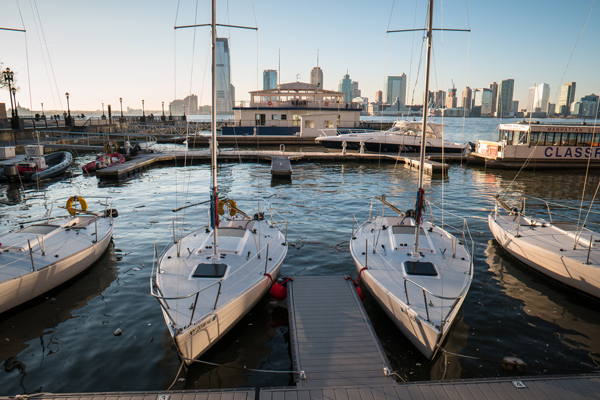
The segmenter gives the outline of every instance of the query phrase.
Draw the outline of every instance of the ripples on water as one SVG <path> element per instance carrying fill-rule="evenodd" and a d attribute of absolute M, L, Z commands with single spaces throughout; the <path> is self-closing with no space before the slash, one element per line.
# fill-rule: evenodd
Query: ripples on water
<path fill-rule="evenodd" d="M 113 195 L 121 216 L 116 219 L 112 247 L 102 260 L 79 277 L 37 300 L 0 316 L 0 357 L 4 367 L 0 372 L 0 395 L 36 392 L 71 392 L 166 389 L 174 379 L 180 364 L 157 302 L 148 294 L 155 240 L 161 250 L 172 240 L 172 208 L 208 199 L 210 167 L 203 165 L 181 168 L 167 167 L 153 169 L 120 184 L 98 183 L 95 177 L 80 176 L 32 188 L 0 187 L 12 206 L 0 205 L 0 232 L 14 228 L 18 222 L 37 218 L 43 208 L 37 205 L 40 197 L 50 200 L 70 195 Z M 498 362 L 505 356 L 520 356 L 529 366 L 527 374 L 561 374 L 597 370 L 600 357 L 599 302 L 563 287 L 514 260 L 497 245 L 487 227 L 487 215 L 493 208 L 492 195 L 504 189 L 514 198 L 521 193 L 578 207 L 584 180 L 584 172 L 521 172 L 515 181 L 516 172 L 468 168 L 453 164 L 447 179 L 425 177 L 427 197 L 439 205 L 444 201 L 444 208 L 468 218 L 475 244 L 474 283 L 443 347 L 449 351 L 482 359 L 450 357 L 445 379 L 507 376 Z M 384 193 L 409 207 L 414 203 L 418 173 L 399 164 L 295 163 L 293 182 L 271 181 L 268 164 L 222 164 L 219 177 L 221 195 L 235 198 L 243 209 L 251 208 L 254 195 L 267 198 L 288 222 L 290 249 L 281 271 L 282 275 L 357 275 L 347 245 L 352 227 L 352 214 L 363 210 L 374 195 Z M 286 305 L 266 296 L 238 325 L 203 356 L 204 360 L 235 368 L 196 365 L 183 372 L 175 388 L 263 387 L 291 385 L 291 375 L 243 371 L 243 367 L 286 371 L 292 368 L 289 352 L 288 315 Z M 369 295 L 364 304 L 393 368 L 409 380 L 440 379 L 444 373 L 443 355 L 429 362 L 414 349 Z M 189 208 L 182 228 L 206 224 L 206 209 Z M 584 204 L 589 204 L 599 180 L 596 172 L 588 178 Z M 462 127 L 455 119 L 448 129 L 460 141 Z M 491 121 L 483 121 L 470 132 L 490 131 Z M 78 157 L 76 171 L 93 156 Z M 189 193 L 185 199 L 180 195 L 184 181 Z M 120 337 L 112 335 L 118 327 L 124 332 Z"/>

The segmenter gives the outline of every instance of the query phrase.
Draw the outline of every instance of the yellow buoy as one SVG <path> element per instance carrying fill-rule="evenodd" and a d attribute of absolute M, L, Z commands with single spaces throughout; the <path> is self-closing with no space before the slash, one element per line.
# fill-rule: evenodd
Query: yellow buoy
<path fill-rule="evenodd" d="M 70 214 L 71 215 L 75 215 L 78 210 L 73 207 L 73 202 L 78 201 L 81 207 L 81 211 L 86 211 L 88 207 L 87 203 L 83 197 L 77 196 L 73 196 L 68 199 L 66 206 L 67 209 Z"/>

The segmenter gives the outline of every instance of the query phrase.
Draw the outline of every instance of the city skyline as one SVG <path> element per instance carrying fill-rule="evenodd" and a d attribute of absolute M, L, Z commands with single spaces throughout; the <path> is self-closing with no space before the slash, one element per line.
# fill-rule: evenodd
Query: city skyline
<path fill-rule="evenodd" d="M 19 32 L 0 31 L 3 50 L 0 62 L 17 72 L 18 86 L 17 100 L 21 106 L 38 110 L 42 101 L 48 109 L 66 109 L 65 91 L 71 93 L 71 106 L 75 109 L 99 109 L 102 103 L 111 104 L 114 111 L 123 97 L 124 107 L 140 108 L 143 98 L 148 109 L 160 109 L 161 102 L 196 94 L 200 105 L 210 104 L 209 28 L 173 30 L 173 26 L 210 22 L 210 3 L 200 0 L 195 16 L 195 3 L 182 2 L 179 9 L 171 9 L 156 1 L 122 3 L 118 12 L 88 4 L 59 0 L 53 4 L 43 3 L 35 4 L 36 12 L 25 2 L 20 3 L 27 35 Z M 228 10 L 224 4 L 217 4 L 218 23 L 259 27 L 259 33 L 238 29 L 218 28 L 218 37 L 228 37 L 231 54 L 231 83 L 236 89 L 236 100 L 248 100 L 250 91 L 261 89 L 263 70 L 278 70 L 279 82 L 309 81 L 311 69 L 318 64 L 326 76 L 324 89 L 336 90 L 336 85 L 346 72 L 359 83 L 362 93 L 371 98 L 376 91 L 384 90 L 386 76 L 407 75 L 406 104 L 422 104 L 422 74 L 418 81 L 422 34 L 410 33 L 385 34 L 386 30 L 415 28 L 424 22 L 425 2 L 419 2 L 417 11 L 411 3 L 392 9 L 392 2 L 380 2 L 369 5 L 350 0 L 342 9 L 310 0 L 289 20 L 289 13 L 262 1 L 240 5 Z M 443 28 L 471 28 L 471 33 L 434 33 L 431 91 L 446 90 L 454 83 L 460 94 L 465 87 L 486 88 L 492 83 L 514 78 L 514 98 L 523 106 L 527 104 L 529 88 L 540 82 L 548 83 L 551 89 L 549 103 L 558 104 L 561 89 L 566 82 L 577 82 L 578 97 L 600 93 L 600 78 L 594 68 L 600 57 L 597 53 L 595 39 L 600 31 L 600 14 L 593 9 L 578 42 L 579 34 L 588 15 L 589 3 L 565 8 L 555 1 L 544 5 L 544 17 L 532 23 L 527 15 L 539 12 L 539 7 L 534 4 L 509 1 L 498 9 L 491 4 L 469 4 L 469 19 L 463 2 L 445 3 Z M 310 15 L 308 9 L 319 6 L 339 14 L 331 28 L 355 26 L 364 32 L 348 41 L 320 32 L 308 32 L 304 35 L 292 35 Z M 0 16 L 0 27 L 23 29 L 16 4 L 8 3 Z M 523 39 L 535 33 L 553 44 L 551 53 L 541 45 L 536 53 L 521 51 Z M 442 27 L 440 6 L 436 4 L 434 26 Z M 10 105 L 7 90 L 0 92 L 0 101 Z M 502 43 L 491 45 L 501 31 Z M 111 20 L 111 28 L 107 29 L 106 20 Z M 92 13 L 96 16 L 93 21 L 87 17 Z"/>

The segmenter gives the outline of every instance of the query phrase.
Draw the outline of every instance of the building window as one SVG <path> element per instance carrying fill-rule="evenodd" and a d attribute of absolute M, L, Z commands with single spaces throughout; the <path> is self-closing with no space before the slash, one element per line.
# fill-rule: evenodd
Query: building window
<path fill-rule="evenodd" d="M 265 114 L 255 114 L 255 124 L 256 126 L 265 125 Z"/>
<path fill-rule="evenodd" d="M 278 120 L 278 115 L 276 114 L 272 114 L 271 117 L 272 120 Z"/>
<path fill-rule="evenodd" d="M 315 123 L 314 120 L 305 120 L 304 127 L 305 128 L 313 128 L 315 127 Z"/>
<path fill-rule="evenodd" d="M 286 114 L 282 114 L 281 116 L 281 120 L 287 120 L 287 115 Z"/>
<path fill-rule="evenodd" d="M 333 121 L 327 120 L 325 120 L 324 123 L 324 128 L 334 128 L 334 124 Z"/>
<path fill-rule="evenodd" d="M 339 127 L 341 125 L 340 120 L 341 122 L 341 118 L 339 114 L 337 116 L 337 126 Z"/>
<path fill-rule="evenodd" d="M 300 127 L 300 116 L 296 114 L 293 114 L 293 126 L 296 127 Z"/>

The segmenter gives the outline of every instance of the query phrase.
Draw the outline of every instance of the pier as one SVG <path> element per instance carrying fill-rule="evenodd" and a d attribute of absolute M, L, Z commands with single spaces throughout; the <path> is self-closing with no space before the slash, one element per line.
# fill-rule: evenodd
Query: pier
<path fill-rule="evenodd" d="M 317 162 L 377 162 L 413 164 L 416 156 L 402 156 L 383 154 L 367 153 L 363 154 L 351 152 L 344 154 L 340 152 L 285 152 L 273 150 L 261 150 L 233 151 L 229 150 L 219 152 L 218 157 L 219 163 L 247 161 L 254 162 L 269 161 L 274 157 L 286 157 L 292 161 L 299 162 L 313 161 Z M 127 162 L 109 167 L 96 171 L 96 176 L 102 180 L 121 180 L 142 171 L 146 170 L 155 165 L 179 163 L 184 161 L 189 164 L 194 163 L 209 163 L 211 155 L 209 150 L 202 151 L 177 151 L 157 153 L 141 153 Z M 425 160 L 424 169 L 431 174 L 447 173 L 448 165 L 432 160 Z"/>

